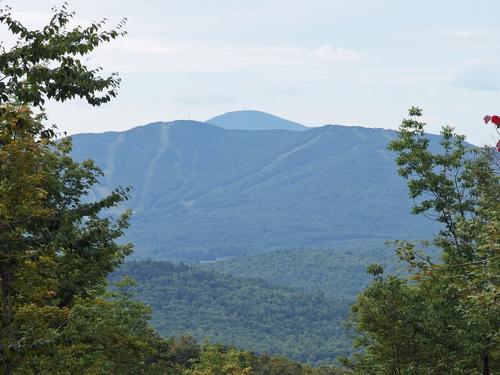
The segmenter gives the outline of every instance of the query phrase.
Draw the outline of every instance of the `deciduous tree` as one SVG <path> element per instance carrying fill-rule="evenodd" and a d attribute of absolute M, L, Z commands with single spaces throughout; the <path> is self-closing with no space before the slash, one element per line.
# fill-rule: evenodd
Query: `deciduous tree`
<path fill-rule="evenodd" d="M 451 127 L 444 127 L 441 134 L 440 151 L 434 152 L 424 131 L 424 123 L 420 122 L 421 109 L 410 108 L 410 118 L 403 121 L 396 139 L 391 142 L 389 149 L 397 153 L 397 163 L 400 175 L 407 180 L 410 196 L 415 202 L 413 213 L 422 214 L 442 224 L 442 228 L 431 244 L 440 250 L 439 259 L 434 259 L 415 243 L 397 241 L 398 255 L 409 267 L 410 279 L 401 279 L 394 276 L 383 277 L 380 269 L 371 267 L 376 279 L 359 297 L 353 309 L 354 315 L 353 321 L 359 333 L 358 344 L 365 351 L 344 362 L 356 373 L 381 374 L 419 374 L 436 373 L 451 374 L 474 373 L 491 374 L 500 369 L 500 249 L 499 238 L 500 195 L 498 171 L 498 154 L 491 148 L 478 148 L 465 144 L 463 136 L 456 135 Z"/>
<path fill-rule="evenodd" d="M 67 29 L 72 16 L 65 5 L 60 9 L 55 9 L 51 21 L 40 30 L 30 30 L 14 19 L 8 6 L 0 12 L 0 24 L 6 25 L 18 41 L 8 50 L 4 45 L 0 51 L 0 285 L 1 289 L 0 362 L 3 374 L 9 375 L 25 361 L 42 354 L 48 348 L 57 345 L 71 318 L 76 301 L 86 301 L 105 289 L 107 275 L 116 268 L 131 251 L 131 245 L 121 245 L 116 242 L 128 224 L 128 212 L 114 215 L 111 210 L 128 198 L 129 188 L 118 188 L 100 201 L 90 202 L 84 198 L 103 173 L 92 161 L 76 162 L 70 157 L 71 143 L 69 139 L 57 140 L 56 129 L 46 126 L 46 118 L 43 112 L 33 113 L 33 106 L 42 106 L 47 98 L 64 101 L 77 96 L 84 98 L 92 105 L 100 105 L 116 95 L 119 79 L 115 74 L 104 78 L 99 76 L 100 69 L 90 69 L 80 59 L 102 44 L 123 34 L 123 22 L 114 30 L 102 31 L 105 21 L 96 22 L 85 28 L 79 27 Z"/>

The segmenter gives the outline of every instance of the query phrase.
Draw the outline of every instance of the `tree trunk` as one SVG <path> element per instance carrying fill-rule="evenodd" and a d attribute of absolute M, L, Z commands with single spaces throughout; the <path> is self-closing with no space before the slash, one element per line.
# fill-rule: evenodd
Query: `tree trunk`
<path fill-rule="evenodd" d="M 10 350 L 9 346 L 11 345 L 13 337 L 12 330 L 12 315 L 13 311 L 12 306 L 12 297 L 11 293 L 12 277 L 12 271 L 9 264 L 4 264 L 0 271 L 0 276 L 2 299 L 2 335 L 5 341 L 3 351 L 6 352 Z M 7 358 L 3 360 L 3 374 L 8 375 L 12 374 L 14 369 L 14 360 Z"/>
<path fill-rule="evenodd" d="M 483 375 L 490 375 L 489 358 L 488 353 L 484 351 L 482 359 L 483 367 Z"/>

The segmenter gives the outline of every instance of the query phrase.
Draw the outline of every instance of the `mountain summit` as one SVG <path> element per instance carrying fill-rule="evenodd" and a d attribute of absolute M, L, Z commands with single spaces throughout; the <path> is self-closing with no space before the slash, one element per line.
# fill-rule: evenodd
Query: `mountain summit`
<path fill-rule="evenodd" d="M 275 130 L 277 129 L 282 130 L 301 131 L 309 129 L 305 126 L 264 112 L 252 110 L 241 111 L 229 112 L 213 118 L 206 121 L 206 123 L 227 129 L 246 130 Z"/>

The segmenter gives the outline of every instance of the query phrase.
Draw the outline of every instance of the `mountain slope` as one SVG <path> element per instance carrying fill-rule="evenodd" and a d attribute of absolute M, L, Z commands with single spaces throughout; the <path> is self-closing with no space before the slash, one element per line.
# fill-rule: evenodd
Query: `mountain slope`
<path fill-rule="evenodd" d="M 392 154 L 386 151 L 387 142 L 395 135 L 392 131 L 356 127 L 326 126 L 300 132 L 279 130 L 255 131 L 228 130 L 193 121 L 178 121 L 170 123 L 156 123 L 119 133 L 83 134 L 74 136 L 74 157 L 80 160 L 91 157 L 102 167 L 106 175 L 92 197 L 98 197 L 119 185 L 133 186 L 132 198 L 127 204 L 134 212 L 132 224 L 127 236 L 136 246 L 135 256 L 179 260 L 206 260 L 238 255 L 280 247 L 328 247 L 338 241 L 426 237 L 436 229 L 432 222 L 409 214 L 411 205 L 405 183 L 397 174 Z"/>
<path fill-rule="evenodd" d="M 112 275 L 112 280 L 118 280 L 125 275 L 133 277 L 138 281 L 134 290 L 136 297 L 149 305 L 153 308 L 153 326 L 164 336 L 178 336 L 190 334 L 200 340 L 207 338 L 212 342 L 234 345 L 240 348 L 282 355 L 290 358 L 317 364 L 322 363 L 332 363 L 338 355 L 345 354 L 351 350 L 350 344 L 343 321 L 347 317 L 349 306 L 343 301 L 336 302 L 319 295 L 309 295 L 287 288 L 273 287 L 262 281 L 238 279 L 231 276 L 166 262 L 141 261 L 127 263 L 119 271 Z"/>
<path fill-rule="evenodd" d="M 353 301 L 358 293 L 366 287 L 373 277 L 366 272 L 368 266 L 373 263 L 382 264 L 386 273 L 391 273 L 397 270 L 401 266 L 397 261 L 393 247 L 387 245 L 382 241 L 349 242 L 336 244 L 332 249 L 282 249 L 269 252 L 210 262 L 201 263 L 199 267 L 203 269 L 212 270 L 238 277 L 257 279 L 262 279 L 276 286 L 292 287 L 308 293 L 322 292 L 328 297 L 341 300 Z"/>
<path fill-rule="evenodd" d="M 307 130 L 308 128 L 298 123 L 294 122 L 263 112 L 250 110 L 242 111 L 229 112 L 206 121 L 208 123 L 219 127 L 228 129 L 245 130 L 285 130 L 300 131 Z"/>

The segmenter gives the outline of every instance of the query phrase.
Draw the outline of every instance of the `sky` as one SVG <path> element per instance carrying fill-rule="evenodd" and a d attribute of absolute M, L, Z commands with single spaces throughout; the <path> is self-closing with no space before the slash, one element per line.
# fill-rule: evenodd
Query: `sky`
<path fill-rule="evenodd" d="M 479 145 L 495 143 L 496 134 L 492 126 L 482 123 L 483 115 L 500 113 L 500 1 L 492 0 L 237 0 L 72 0 L 69 7 L 76 12 L 75 23 L 83 25 L 107 16 L 110 28 L 126 17 L 128 35 L 96 50 L 86 61 L 90 66 L 102 66 L 105 72 L 118 72 L 122 79 L 119 96 L 112 102 L 96 109 L 79 100 L 63 103 L 48 103 L 47 110 L 50 120 L 67 133 L 118 131 L 156 121 L 169 121 L 180 119 L 204 120 L 229 111 L 251 109 L 265 111 L 310 126 L 337 124 L 396 129 L 411 105 L 423 108 L 428 131 L 435 133 L 444 125 L 452 125 L 471 142 Z M 41 27 L 49 20 L 51 6 L 60 5 L 63 1 L 29 0 L 2 0 L 0 4 L 9 4 L 17 18 L 30 27 Z M 8 31 L 3 28 L 0 32 L 1 40 L 10 41 Z"/>

